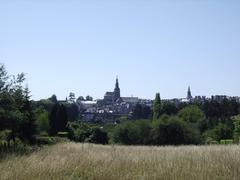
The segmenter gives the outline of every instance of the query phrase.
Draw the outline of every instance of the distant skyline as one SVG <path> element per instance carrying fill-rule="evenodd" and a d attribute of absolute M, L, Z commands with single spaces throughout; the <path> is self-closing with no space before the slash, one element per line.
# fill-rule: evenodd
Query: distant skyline
<path fill-rule="evenodd" d="M 240 64 L 240 10 L 240 1 L 234 0 L 229 1 L 225 0 L 184 0 L 180 1 L 174 0 L 118 0 L 114 1 L 106 0 L 91 0 L 87 1 L 79 0 L 60 1 L 52 0 L 31 1 L 27 0 L 0 1 L 0 62 L 4 63 L 9 73 L 14 74 L 22 72 L 26 73 L 27 82 L 34 100 L 47 98 L 54 94 L 60 99 L 65 99 L 69 92 L 74 92 L 76 97 L 90 95 L 97 99 L 103 98 L 105 91 L 113 91 L 116 77 L 118 75 L 122 96 L 134 96 L 153 99 L 156 92 L 161 92 L 161 99 L 178 98 L 183 98 L 187 96 L 187 90 L 190 85 L 193 96 L 200 95 L 208 96 L 219 95 L 240 96 L 239 68 Z"/>

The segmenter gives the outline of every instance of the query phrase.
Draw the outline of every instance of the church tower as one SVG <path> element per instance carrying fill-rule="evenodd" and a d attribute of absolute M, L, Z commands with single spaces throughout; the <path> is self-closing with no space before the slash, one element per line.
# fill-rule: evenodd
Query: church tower
<path fill-rule="evenodd" d="M 192 96 L 190 87 L 189 85 L 187 95 L 187 99 L 190 100 L 192 99 Z"/>
<path fill-rule="evenodd" d="M 116 78 L 116 82 L 114 92 L 114 101 L 118 100 L 121 96 L 120 95 L 120 90 L 119 85 L 118 78 Z"/>

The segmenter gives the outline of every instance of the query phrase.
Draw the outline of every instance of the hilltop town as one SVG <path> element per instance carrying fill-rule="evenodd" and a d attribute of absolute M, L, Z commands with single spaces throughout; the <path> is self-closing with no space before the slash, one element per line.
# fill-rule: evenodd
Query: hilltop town
<path fill-rule="evenodd" d="M 113 121 L 119 117 L 124 117 L 122 116 L 131 117 L 133 112 L 137 105 L 140 105 L 147 108 L 152 109 L 154 100 L 148 99 L 141 99 L 137 97 L 121 97 L 121 91 L 118 77 L 116 78 L 115 87 L 113 91 L 106 92 L 103 99 L 97 99 L 95 100 L 90 96 L 85 99 L 83 98 L 78 98 L 76 101 L 73 93 L 70 93 L 70 98 L 60 102 L 76 103 L 79 109 L 79 113 L 80 111 L 82 120 L 90 122 L 102 121 L 103 122 L 108 121 Z M 237 97 L 232 97 L 224 95 L 215 95 L 210 97 L 202 96 L 197 96 L 193 97 L 191 92 L 190 85 L 188 88 L 187 94 L 185 98 L 163 99 L 162 102 L 172 103 L 175 105 L 181 104 L 198 103 L 203 103 L 207 101 L 213 100 L 219 102 L 221 102 L 226 99 L 229 100 L 235 100 L 240 103 L 240 98 L 236 96 Z"/>

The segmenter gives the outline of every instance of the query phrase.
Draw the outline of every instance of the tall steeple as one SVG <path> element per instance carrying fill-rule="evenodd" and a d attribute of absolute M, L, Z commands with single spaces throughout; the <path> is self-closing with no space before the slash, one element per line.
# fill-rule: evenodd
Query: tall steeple
<path fill-rule="evenodd" d="M 118 100 L 121 96 L 120 95 L 120 90 L 119 85 L 118 78 L 117 76 L 116 81 L 114 92 L 114 101 Z"/>
<path fill-rule="evenodd" d="M 190 87 L 189 85 L 187 95 L 187 99 L 191 100 L 192 98 L 192 96 Z"/>
<path fill-rule="evenodd" d="M 119 89 L 119 87 L 118 76 L 116 79 L 115 89 Z"/>

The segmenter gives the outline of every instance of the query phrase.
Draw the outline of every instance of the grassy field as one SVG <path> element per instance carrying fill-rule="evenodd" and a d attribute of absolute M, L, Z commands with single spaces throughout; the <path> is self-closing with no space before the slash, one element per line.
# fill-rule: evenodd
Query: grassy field
<path fill-rule="evenodd" d="M 103 180 L 112 179 L 161 179 L 166 180 L 170 179 L 183 180 L 220 180 L 224 179 L 229 180 L 235 180 L 240 179 L 240 146 L 192 146 L 170 147 L 152 147 L 130 146 L 105 146 L 88 144 L 66 143 L 61 143 L 50 147 L 46 147 L 39 151 L 25 156 L 9 156 L 0 162 L 0 179 L 32 179 L 105 179 Z"/>

